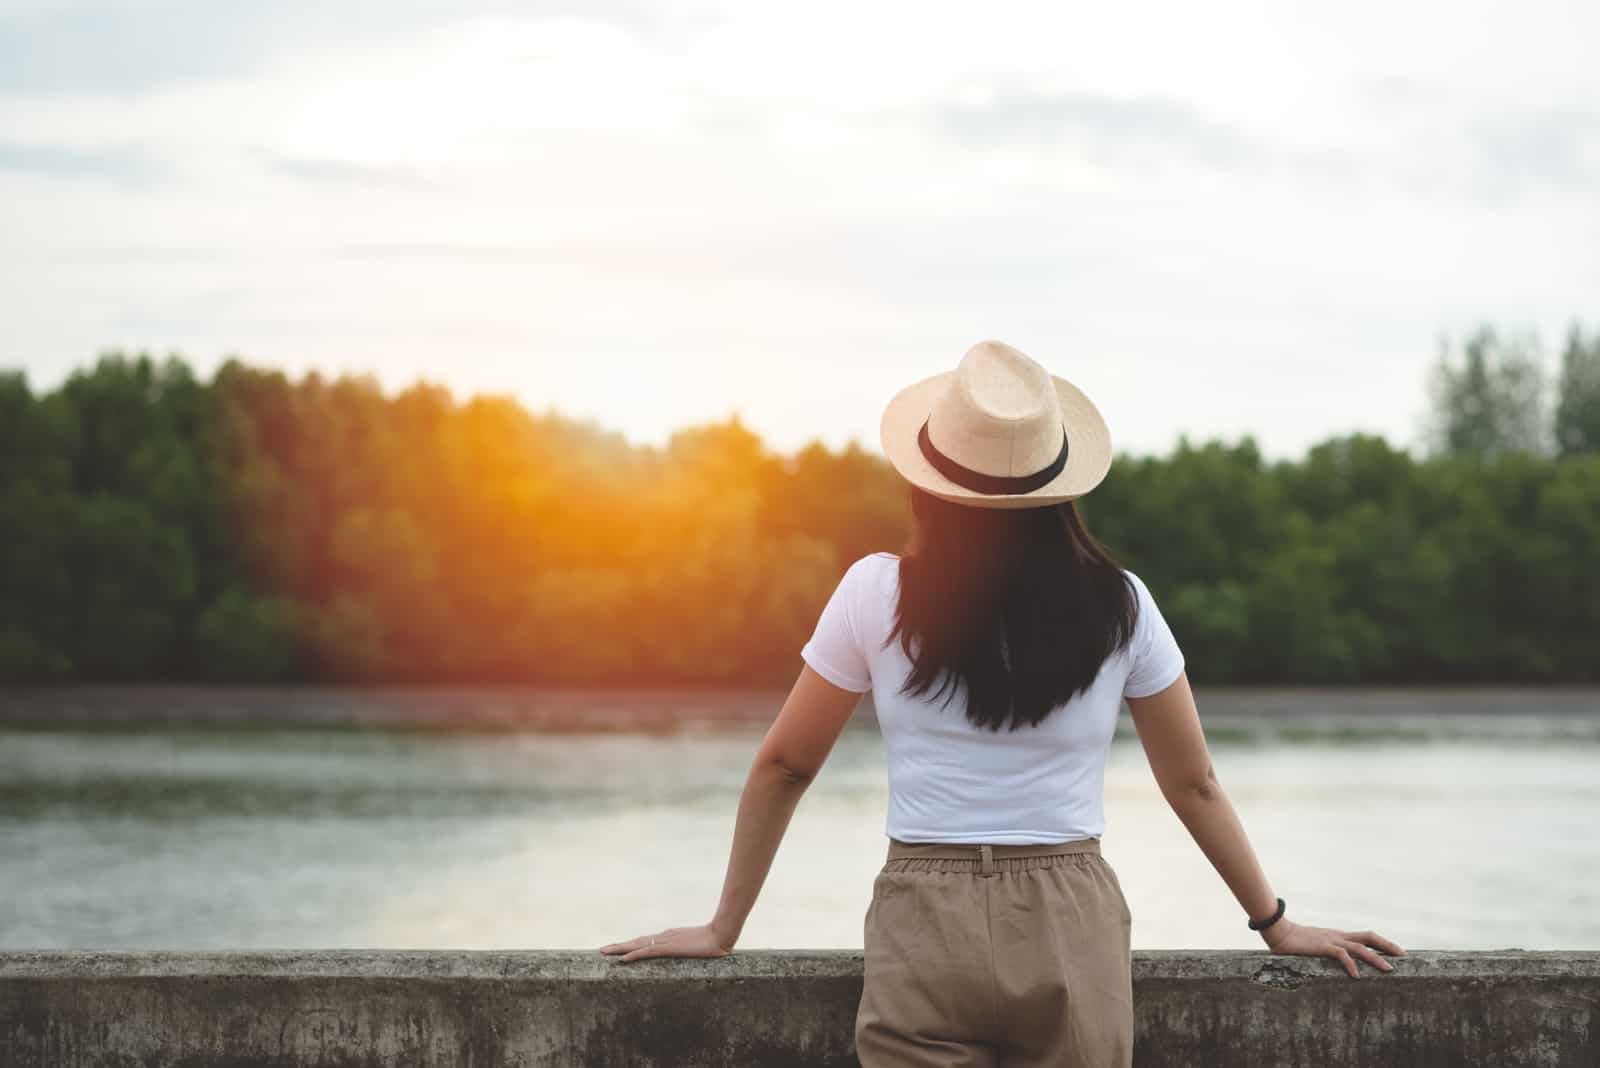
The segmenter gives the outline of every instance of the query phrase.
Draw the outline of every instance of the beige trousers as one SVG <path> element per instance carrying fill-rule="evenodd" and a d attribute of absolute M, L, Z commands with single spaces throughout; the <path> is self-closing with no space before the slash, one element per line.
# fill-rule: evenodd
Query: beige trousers
<path fill-rule="evenodd" d="M 864 925 L 865 976 L 855 1029 L 857 1054 L 863 1068 L 1000 1068 L 1128 1068 L 1132 1062 L 1131 914 L 1116 874 L 1101 854 L 1098 837 L 1053 845 L 998 845 L 890 842 L 887 859 L 875 881 Z"/>

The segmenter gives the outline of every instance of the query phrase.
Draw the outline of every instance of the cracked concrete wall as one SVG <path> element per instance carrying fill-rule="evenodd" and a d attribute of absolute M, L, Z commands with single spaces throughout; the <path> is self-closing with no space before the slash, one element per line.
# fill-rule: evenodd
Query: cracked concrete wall
<path fill-rule="evenodd" d="M 312 1066 L 600 1066 L 729 1068 L 854 1065 L 851 1031 L 862 982 L 859 951 L 744 951 L 720 960 L 621 963 L 589 952 L 283 952 L 269 953 L 0 952 L 0 1066 L 7 1068 L 192 1068 L 308 1068 Z M 1600 1066 L 1600 952 L 1411 952 L 1387 975 L 1369 971 L 1352 981 L 1331 961 L 1236 951 L 1141 951 L 1134 954 L 1138 1065 L 1323 1066 Z"/>

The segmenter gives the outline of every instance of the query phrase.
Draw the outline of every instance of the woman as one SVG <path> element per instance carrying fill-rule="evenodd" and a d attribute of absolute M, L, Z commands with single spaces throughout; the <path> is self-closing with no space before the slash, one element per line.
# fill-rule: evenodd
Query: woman
<path fill-rule="evenodd" d="M 910 482 L 917 534 L 904 558 L 878 552 L 854 562 L 834 592 L 801 656 L 806 664 L 756 757 L 741 799 L 722 900 L 709 924 L 667 930 L 601 948 L 628 961 L 656 957 L 713 957 L 731 954 L 792 814 L 863 692 L 872 691 L 889 763 L 888 852 L 864 920 L 864 987 L 856 1022 L 856 1046 L 862 1065 L 1128 1066 L 1132 1058 L 1131 915 L 1115 873 L 1100 853 L 1104 766 L 1123 699 L 1161 790 L 1273 953 L 1334 957 L 1354 979 L 1359 959 L 1386 972 L 1402 948 L 1376 933 L 1296 924 L 1274 893 L 1214 772 L 1179 648 L 1146 586 L 1107 557 L 1083 526 L 1072 502 L 1103 480 L 1111 462 L 1110 436 L 1096 408 L 1080 391 L 1013 348 L 991 340 L 970 348 L 957 368 L 902 389 L 883 413 L 881 442 L 892 465 Z"/>

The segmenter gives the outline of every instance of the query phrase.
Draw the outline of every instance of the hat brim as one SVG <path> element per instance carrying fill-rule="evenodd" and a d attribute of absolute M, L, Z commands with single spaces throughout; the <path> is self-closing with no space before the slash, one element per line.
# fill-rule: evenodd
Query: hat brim
<path fill-rule="evenodd" d="M 1053 480 L 1030 492 L 1018 494 L 985 494 L 959 485 L 938 472 L 924 456 L 918 444 L 918 434 L 936 399 L 956 372 L 950 370 L 912 384 L 895 395 L 886 406 L 880 424 L 880 443 L 892 466 L 910 483 L 938 498 L 965 505 L 1000 509 L 1038 507 L 1074 499 L 1088 493 L 1106 477 L 1112 458 L 1110 434 L 1101 414 L 1091 401 L 1073 384 L 1052 374 L 1068 442 L 1068 457 L 1065 467 Z"/>

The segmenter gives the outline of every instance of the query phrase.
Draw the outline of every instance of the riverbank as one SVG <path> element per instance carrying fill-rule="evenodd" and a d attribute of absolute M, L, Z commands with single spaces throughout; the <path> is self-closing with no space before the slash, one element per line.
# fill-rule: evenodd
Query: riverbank
<path fill-rule="evenodd" d="M 702 725 L 768 723 L 777 715 L 785 693 L 770 689 L 658 688 L 329 687 L 325 686 L 228 687 L 127 685 L 121 686 L 0 687 L 0 728 L 181 726 L 358 729 L 614 731 L 647 732 Z M 1586 720 L 1600 718 L 1600 687 L 1474 687 L 1248 688 L 1196 688 L 1203 718 L 1220 726 L 1261 721 L 1299 724 L 1338 723 L 1403 725 L 1409 718 L 1446 715 L 1501 720 L 1526 718 Z M 858 707 L 852 723 L 868 726 L 875 722 L 870 697 Z"/>

